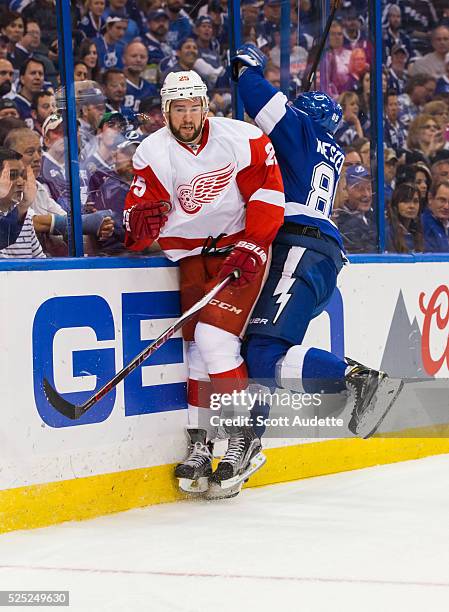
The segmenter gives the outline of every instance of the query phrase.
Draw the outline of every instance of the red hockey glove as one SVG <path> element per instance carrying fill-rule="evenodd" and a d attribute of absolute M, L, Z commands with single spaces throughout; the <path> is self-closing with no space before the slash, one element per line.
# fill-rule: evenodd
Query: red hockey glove
<path fill-rule="evenodd" d="M 261 246 L 242 240 L 237 243 L 232 251 L 225 260 L 219 273 L 219 277 L 223 278 L 237 269 L 240 271 L 240 277 L 230 283 L 234 286 L 243 287 L 254 281 L 261 271 L 263 266 L 267 260 L 267 253 Z"/>
<path fill-rule="evenodd" d="M 160 231 L 168 220 L 167 214 L 171 211 L 171 205 L 169 202 L 159 201 L 155 202 L 145 201 L 135 205 L 124 212 L 124 223 L 126 228 L 135 240 L 148 239 L 154 240 L 158 238 Z"/>

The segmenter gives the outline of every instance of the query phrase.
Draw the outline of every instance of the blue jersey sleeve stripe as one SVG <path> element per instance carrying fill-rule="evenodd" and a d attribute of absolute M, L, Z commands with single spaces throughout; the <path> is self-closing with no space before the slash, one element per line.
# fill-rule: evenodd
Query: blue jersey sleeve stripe
<path fill-rule="evenodd" d="M 285 115 L 287 110 L 286 106 L 287 98 L 282 92 L 277 92 L 259 112 L 254 119 L 256 123 L 268 136 L 272 131 Z"/>

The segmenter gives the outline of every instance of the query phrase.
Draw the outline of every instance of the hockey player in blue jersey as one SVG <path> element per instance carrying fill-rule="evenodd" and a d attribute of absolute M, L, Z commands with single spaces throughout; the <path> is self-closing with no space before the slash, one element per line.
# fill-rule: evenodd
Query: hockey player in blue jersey
<path fill-rule="evenodd" d="M 338 229 L 331 219 L 333 201 L 345 156 L 333 137 L 342 116 L 342 108 L 325 94 L 320 92 L 302 93 L 291 105 L 283 93 L 274 88 L 262 75 L 267 59 L 258 48 L 251 44 L 244 44 L 231 60 L 233 79 L 238 82 L 238 90 L 248 114 L 270 138 L 274 148 L 272 162 L 278 160 L 283 179 L 286 199 L 285 221 L 273 245 L 272 263 L 268 278 L 253 312 L 247 331 L 245 355 L 250 377 L 256 380 L 272 381 L 273 385 L 296 391 L 334 393 L 348 389 L 354 399 L 354 409 L 348 426 L 352 433 L 365 437 L 373 434 L 394 402 L 402 386 L 402 382 L 389 379 L 387 375 L 349 359 L 342 359 L 327 351 L 301 345 L 310 321 L 323 312 L 335 289 L 337 277 L 344 263 L 342 240 Z"/>

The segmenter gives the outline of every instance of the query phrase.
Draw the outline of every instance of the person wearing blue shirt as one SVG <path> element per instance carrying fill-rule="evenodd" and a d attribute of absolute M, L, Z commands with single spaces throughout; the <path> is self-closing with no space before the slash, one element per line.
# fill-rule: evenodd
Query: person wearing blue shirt
<path fill-rule="evenodd" d="M 429 192 L 428 206 L 424 211 L 422 215 L 422 220 L 424 239 L 424 248 L 425 252 L 436 252 L 449 253 L 449 181 L 445 180 L 435 184 L 433 184 Z"/>
<path fill-rule="evenodd" d="M 311 320 L 321 314 L 333 295 L 338 274 L 343 267 L 342 238 L 331 218 L 333 202 L 345 155 L 333 137 L 342 116 L 342 108 L 323 92 L 301 93 L 291 105 L 284 94 L 272 86 L 263 76 L 267 58 L 253 44 L 244 44 L 231 60 L 232 76 L 238 83 L 238 90 L 248 114 L 270 138 L 272 144 L 267 145 L 268 163 L 279 163 L 285 188 L 285 221 L 274 242 L 271 266 L 267 280 L 250 319 L 244 353 L 250 377 L 270 387 L 282 387 L 294 391 L 334 393 L 348 389 L 354 393 L 354 408 L 349 425 L 350 432 L 366 437 L 374 433 L 399 392 L 403 383 L 389 379 L 386 374 L 321 349 L 303 346 L 302 342 Z M 391 386 L 391 394 L 386 402 L 377 401 L 378 392 Z"/>
<path fill-rule="evenodd" d="M 167 0 L 166 9 L 170 19 L 169 28 L 167 39 L 168 44 L 173 48 L 177 48 L 181 40 L 192 36 L 192 31 L 193 25 L 190 18 L 184 9 L 185 1 L 183 0 Z"/>
<path fill-rule="evenodd" d="M 103 16 L 106 20 L 110 15 L 119 16 L 127 20 L 127 26 L 122 43 L 123 45 L 130 42 L 141 35 L 141 32 L 139 27 L 135 21 L 129 17 L 126 8 L 127 0 L 109 0 L 109 7 L 105 9 Z"/>
<path fill-rule="evenodd" d="M 141 42 L 135 41 L 128 45 L 125 49 L 123 57 L 124 65 L 124 74 L 126 78 L 126 92 L 123 104 L 124 108 L 136 113 L 139 111 L 140 103 L 143 98 L 157 95 L 158 91 L 156 87 L 141 77 L 148 63 L 148 52 L 145 45 Z"/>
<path fill-rule="evenodd" d="M 111 68 L 123 68 L 123 38 L 125 34 L 127 26 L 127 19 L 120 16 L 109 15 L 106 20 L 103 30 L 102 36 L 95 38 L 94 42 L 97 48 L 100 69 L 103 70 Z"/>
<path fill-rule="evenodd" d="M 103 15 L 105 8 L 105 0 L 88 0 L 86 7 L 88 10 L 87 14 L 82 18 L 78 25 L 78 29 L 83 32 L 86 38 L 92 39 L 101 35 L 101 30 L 105 22 L 105 16 Z"/>
<path fill-rule="evenodd" d="M 145 36 L 144 41 L 147 47 L 149 56 L 148 61 L 150 65 L 154 64 L 159 65 L 161 61 L 164 57 L 168 57 L 174 54 L 172 47 L 165 41 L 169 30 L 169 19 L 168 14 L 162 9 L 150 11 L 147 18 L 148 20 L 148 31 Z"/>

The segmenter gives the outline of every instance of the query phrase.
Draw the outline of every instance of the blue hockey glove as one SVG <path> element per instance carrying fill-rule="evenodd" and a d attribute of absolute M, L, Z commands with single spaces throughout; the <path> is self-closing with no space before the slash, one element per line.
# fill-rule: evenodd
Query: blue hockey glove
<path fill-rule="evenodd" d="M 258 47 L 251 43 L 246 43 L 239 48 L 231 59 L 231 79 L 236 82 L 238 81 L 240 65 L 257 68 L 262 74 L 267 63 L 267 58 Z"/>

